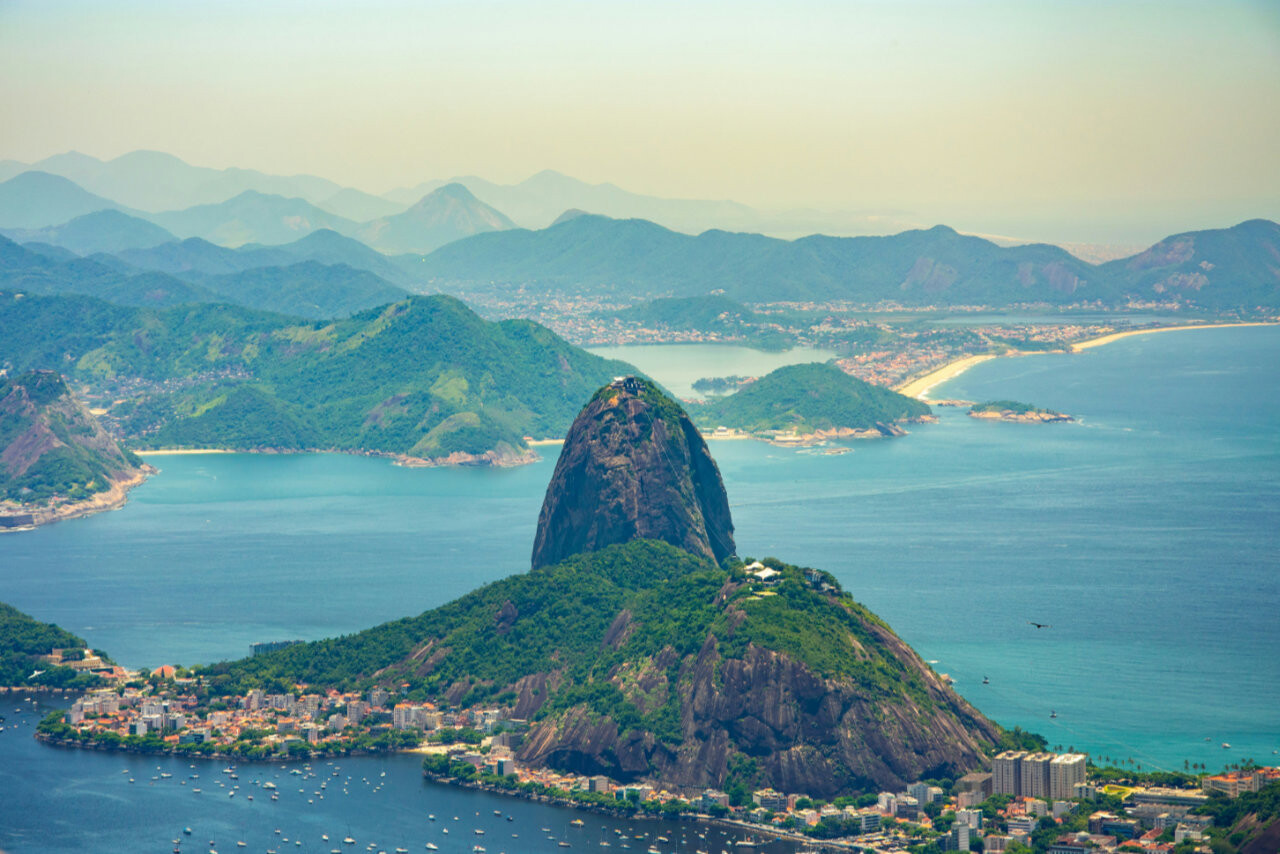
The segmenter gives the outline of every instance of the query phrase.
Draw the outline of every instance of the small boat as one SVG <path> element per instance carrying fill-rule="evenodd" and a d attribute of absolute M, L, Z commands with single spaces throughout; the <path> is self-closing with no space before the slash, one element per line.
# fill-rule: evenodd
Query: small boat
<path fill-rule="evenodd" d="M 576 827 L 580 827 L 584 826 L 583 820 L 579 819 L 575 819 L 569 823 Z"/>
<path fill-rule="evenodd" d="M 437 846 L 433 843 L 428 842 L 424 847 L 428 850 L 435 851 L 439 850 Z"/>
<path fill-rule="evenodd" d="M 1221 745 L 1223 749 L 1228 749 L 1232 746 L 1228 743 L 1224 741 Z"/>
<path fill-rule="evenodd" d="M 192 835 L 192 829 L 188 826 L 189 827 L 184 827 L 183 832 L 183 834 L 188 836 Z"/>
<path fill-rule="evenodd" d="M 1056 711 L 1057 710 L 1051 710 L 1051 713 L 1049 717 L 1052 719 L 1056 719 L 1058 717 Z"/>
<path fill-rule="evenodd" d="M 982 683 L 983 684 L 985 685 L 990 684 L 989 679 L 985 674 Z"/>

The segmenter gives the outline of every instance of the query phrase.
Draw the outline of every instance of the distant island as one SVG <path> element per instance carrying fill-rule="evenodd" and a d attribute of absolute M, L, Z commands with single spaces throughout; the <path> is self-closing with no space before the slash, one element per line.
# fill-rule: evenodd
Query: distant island
<path fill-rule="evenodd" d="M 704 377 L 696 380 L 691 384 L 694 390 L 704 394 L 724 395 L 735 392 L 747 384 L 756 381 L 756 377 L 746 377 L 738 375 L 732 375 L 725 377 Z"/>
<path fill-rule="evenodd" d="M 707 432 L 723 427 L 744 431 L 756 437 L 784 444 L 805 444 L 835 438 L 870 438 L 903 435 L 902 422 L 929 420 L 934 418 L 927 404 L 850 376 L 833 364 L 810 363 L 782 367 L 726 396 L 690 406 L 691 417 Z"/>
<path fill-rule="evenodd" d="M 969 416 L 977 419 L 1024 423 L 1050 423 L 1075 421 L 1072 416 L 1049 409 L 1038 408 L 1029 404 L 1007 400 L 998 400 L 974 404 L 968 411 Z"/>
<path fill-rule="evenodd" d="M 142 482 L 154 469 L 117 443 L 82 403 L 73 396 L 60 375 L 52 371 L 35 370 L 12 377 L 0 376 L 0 531 L 25 528 L 122 506 L 128 490 Z"/>

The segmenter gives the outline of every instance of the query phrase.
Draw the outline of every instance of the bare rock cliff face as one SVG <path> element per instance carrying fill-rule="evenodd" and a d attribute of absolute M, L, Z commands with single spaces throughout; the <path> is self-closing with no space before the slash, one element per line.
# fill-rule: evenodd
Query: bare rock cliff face
<path fill-rule="evenodd" d="M 642 538 L 662 540 L 717 563 L 734 552 L 733 525 L 720 473 L 698 431 L 680 407 L 647 381 L 629 378 L 600 390 L 575 420 L 567 436 L 541 510 L 532 558 L 533 568 L 555 564 L 572 555 Z"/>
<path fill-rule="evenodd" d="M 642 730 L 622 730 L 611 720 L 580 706 L 535 726 L 520 751 L 521 760 L 587 774 L 602 773 L 619 780 L 650 780 L 690 791 L 723 786 L 733 777 L 733 764 L 747 758 L 754 769 L 753 784 L 826 798 L 857 791 L 897 790 L 916 780 L 931 777 L 957 777 L 984 764 L 984 751 L 999 739 L 999 729 L 953 691 L 897 636 L 886 629 L 879 632 L 882 646 L 926 686 L 924 693 L 870 691 L 854 680 L 821 676 L 787 654 L 751 644 L 742 658 L 723 658 L 716 638 L 709 635 L 700 652 L 678 661 L 669 648 L 642 668 L 639 680 L 651 695 L 676 694 L 680 715 L 679 738 L 663 741 Z"/>

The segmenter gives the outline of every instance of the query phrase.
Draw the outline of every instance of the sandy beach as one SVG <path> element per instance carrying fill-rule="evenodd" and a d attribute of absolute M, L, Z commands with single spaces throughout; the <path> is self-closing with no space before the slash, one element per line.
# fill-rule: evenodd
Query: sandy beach
<path fill-rule="evenodd" d="M 993 353 L 967 356 L 948 363 L 922 376 L 912 380 L 895 389 L 898 393 L 923 400 L 927 398 L 929 391 L 938 384 L 958 376 L 977 364 L 995 358 Z"/>
<path fill-rule="evenodd" d="M 1264 322 L 1239 322 L 1234 323 L 1199 324 L 1131 330 L 1116 332 L 1072 344 L 1070 348 L 1072 352 L 1077 352 L 1111 343 L 1117 340 L 1134 336 L 1163 332 L 1221 328 L 1271 326 L 1277 324 Z"/>
<path fill-rule="evenodd" d="M 895 389 L 899 393 L 922 400 L 927 400 L 929 391 L 936 386 L 963 373 L 975 365 L 998 356 L 994 353 L 966 356 L 946 364 L 922 376 L 903 384 Z M 1271 322 L 1239 322 L 1235 323 L 1198 324 L 1129 330 L 1111 333 L 1071 344 L 1069 351 L 1073 353 L 1108 344 L 1124 338 L 1155 333 L 1202 329 L 1268 326 L 1279 325 Z M 1015 356 L 1035 355 L 1034 352 L 1015 351 L 1006 355 Z"/>

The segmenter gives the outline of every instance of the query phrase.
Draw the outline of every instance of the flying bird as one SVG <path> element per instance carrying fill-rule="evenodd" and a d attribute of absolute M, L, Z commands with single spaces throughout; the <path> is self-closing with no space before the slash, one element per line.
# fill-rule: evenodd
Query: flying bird
<path fill-rule="evenodd" d="M 1028 621 L 1029 624 L 1032 625 L 1038 629 L 1045 628 L 1050 628 L 1053 627 L 1049 624 L 1043 624 L 1036 622 L 1032 621 Z"/>

